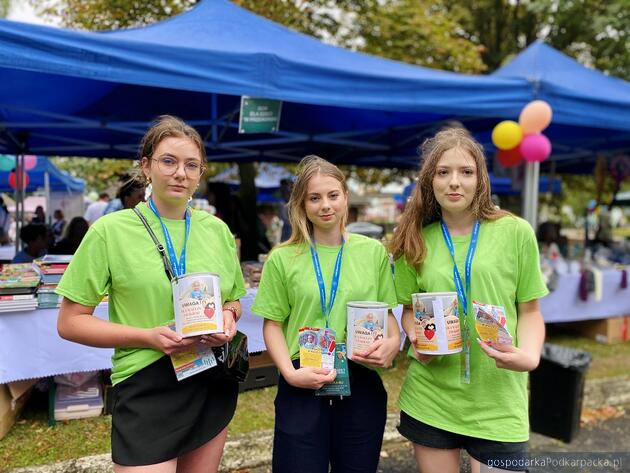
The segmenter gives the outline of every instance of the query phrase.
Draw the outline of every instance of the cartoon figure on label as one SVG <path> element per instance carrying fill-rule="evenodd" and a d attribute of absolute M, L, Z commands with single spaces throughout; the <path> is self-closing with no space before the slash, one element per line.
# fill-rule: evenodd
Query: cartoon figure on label
<path fill-rule="evenodd" d="M 215 313 L 215 309 L 216 307 L 214 302 L 212 298 L 207 298 L 203 301 L 204 307 L 204 314 L 208 319 L 212 319 L 214 317 Z"/>
<path fill-rule="evenodd" d="M 425 337 L 429 340 L 433 339 L 435 335 L 436 327 L 434 323 L 429 323 L 425 326 L 424 333 Z"/>

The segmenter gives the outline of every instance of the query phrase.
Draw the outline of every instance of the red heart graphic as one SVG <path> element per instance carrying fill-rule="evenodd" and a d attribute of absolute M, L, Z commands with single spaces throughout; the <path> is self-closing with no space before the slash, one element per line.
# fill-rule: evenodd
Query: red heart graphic
<path fill-rule="evenodd" d="M 433 340 L 432 339 L 436 333 L 432 330 L 425 329 L 424 332 L 425 337 L 429 340 Z"/>
<path fill-rule="evenodd" d="M 214 315 L 215 311 L 213 308 L 207 307 L 204 310 L 204 314 L 210 319 L 212 319 Z"/>

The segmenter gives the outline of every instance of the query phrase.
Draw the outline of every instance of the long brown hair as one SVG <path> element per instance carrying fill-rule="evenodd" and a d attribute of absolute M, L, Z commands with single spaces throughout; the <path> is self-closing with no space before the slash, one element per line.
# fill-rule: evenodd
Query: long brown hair
<path fill-rule="evenodd" d="M 424 141 L 421 147 L 421 159 L 422 163 L 416 185 L 402 215 L 390 245 L 390 251 L 396 260 L 404 255 L 408 263 L 419 270 L 426 257 L 427 249 L 422 236 L 423 227 L 441 219 L 441 211 L 433 190 L 433 180 L 439 160 L 446 151 L 454 148 L 458 148 L 469 154 L 475 161 L 478 179 L 476 192 L 471 204 L 471 211 L 478 220 L 494 220 L 511 214 L 497 208 L 491 199 L 490 181 L 483 148 L 464 128 L 446 128 L 439 132 L 435 136 Z"/>
<path fill-rule="evenodd" d="M 313 234 L 313 225 L 307 218 L 305 206 L 305 200 L 307 196 L 308 186 L 309 181 L 316 175 L 328 176 L 332 177 L 340 182 L 343 191 L 347 198 L 348 190 L 345 176 L 335 165 L 316 155 L 308 155 L 302 159 L 298 167 L 297 176 L 288 203 L 288 214 L 292 229 L 290 238 L 279 246 L 303 243 L 313 244 L 312 236 Z M 341 221 L 341 231 L 344 232 L 347 218 L 347 211 Z"/>

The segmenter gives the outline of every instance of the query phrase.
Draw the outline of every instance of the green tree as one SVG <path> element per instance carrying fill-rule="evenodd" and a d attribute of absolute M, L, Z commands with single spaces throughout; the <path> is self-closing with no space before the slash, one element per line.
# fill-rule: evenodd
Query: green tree
<path fill-rule="evenodd" d="M 130 172 L 135 164 L 132 160 L 118 159 L 99 159 L 75 157 L 56 157 L 58 158 L 50 158 L 54 165 L 76 177 L 84 179 L 88 190 L 99 192 L 117 186 L 119 177 Z"/>
<path fill-rule="evenodd" d="M 482 57 L 490 72 L 495 70 L 511 57 L 537 39 L 542 39 L 563 52 L 590 66 L 625 79 L 630 79 L 630 2 L 626 0 L 609 0 L 605 2 L 598 0 L 444 0 L 453 18 L 463 26 L 465 37 L 482 47 Z"/>
<path fill-rule="evenodd" d="M 11 0 L 0 0 L 0 18 L 5 18 L 7 17 L 11 7 Z"/>
<path fill-rule="evenodd" d="M 164 19 L 188 9 L 195 4 L 197 0 L 92 0 L 88 1 L 82 0 L 28 0 L 37 13 L 44 18 L 51 20 L 58 21 L 65 27 L 92 31 L 118 29 L 144 26 Z"/>
<path fill-rule="evenodd" d="M 268 2 L 263 0 L 235 0 L 236 3 L 258 14 L 296 30 L 335 44 L 394 60 L 446 70 L 474 73 L 483 71 L 485 67 L 480 55 L 481 48 L 463 34 L 462 26 L 450 16 L 450 12 L 441 1 L 417 0 L 343 0 L 335 1 L 325 0 Z"/>

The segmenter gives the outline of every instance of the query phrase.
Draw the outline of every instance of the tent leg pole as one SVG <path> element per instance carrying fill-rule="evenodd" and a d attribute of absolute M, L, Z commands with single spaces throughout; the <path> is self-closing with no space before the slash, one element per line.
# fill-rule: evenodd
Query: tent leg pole
<path fill-rule="evenodd" d="M 211 96 L 211 110 L 212 128 L 211 126 L 212 134 L 212 142 L 213 146 L 216 146 L 218 141 L 218 128 L 217 124 L 218 116 L 218 101 L 217 94 L 213 93 Z"/>
<path fill-rule="evenodd" d="M 537 228 L 538 200 L 539 175 L 540 171 L 540 163 L 536 162 L 531 163 L 529 162 L 525 164 L 524 199 L 522 205 L 522 215 L 530 224 L 535 229 Z"/>

